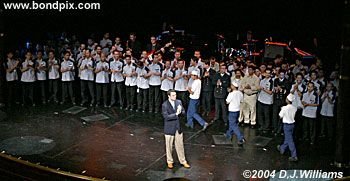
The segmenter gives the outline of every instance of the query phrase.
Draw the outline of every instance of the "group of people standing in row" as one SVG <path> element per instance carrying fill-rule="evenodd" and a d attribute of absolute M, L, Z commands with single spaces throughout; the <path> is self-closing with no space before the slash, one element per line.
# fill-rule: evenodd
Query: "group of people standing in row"
<path fill-rule="evenodd" d="M 73 52 L 68 46 L 58 56 L 54 50 L 38 50 L 34 53 L 26 51 L 23 62 L 9 50 L 4 65 L 6 74 L 7 102 L 8 107 L 14 106 L 16 102 L 21 102 L 22 106 L 30 105 L 35 106 L 37 102 L 46 103 L 66 104 L 68 100 L 75 106 L 77 102 L 76 97 L 80 93 L 80 106 L 103 106 L 107 108 L 116 106 L 129 111 L 156 113 L 160 113 L 160 108 L 165 119 L 171 120 L 175 119 L 186 110 L 187 119 L 186 126 L 194 129 L 195 119 L 205 131 L 210 122 L 221 120 L 228 128 L 225 135 L 231 140 L 233 133 L 237 134 L 239 146 L 245 142 L 244 136 L 239 132 L 238 126 L 248 125 L 253 129 L 257 128 L 264 133 L 281 134 L 283 130 L 290 149 L 294 147 L 289 144 L 294 127 L 289 124 L 295 124 L 296 138 L 315 144 L 318 127 L 316 125 L 320 124 L 320 137 L 327 137 L 333 140 L 334 114 L 339 78 L 336 70 L 327 77 L 323 71 L 321 62 L 318 60 L 309 65 L 304 65 L 301 59 L 296 59 L 294 64 L 290 64 L 284 61 L 282 55 L 277 55 L 274 60 L 262 63 L 256 63 L 244 57 L 239 57 L 225 61 L 218 61 L 215 56 L 202 58 L 200 49 L 193 51 L 193 56 L 187 60 L 182 59 L 180 50 L 172 52 L 168 49 L 169 43 L 161 47 L 155 37 L 151 36 L 149 45 L 142 51 L 134 33 L 130 34 L 130 38 L 125 48 L 116 42 L 113 46 L 108 34 L 99 43 L 87 46 L 83 44 Z M 175 135 L 180 129 L 177 122 L 174 129 L 165 130 L 166 134 Z M 213 102 L 215 115 L 211 121 L 206 121 L 212 111 Z M 286 143 L 277 149 L 284 153 L 286 147 Z M 169 100 L 169 104 L 165 107 L 159 103 Z M 292 160 L 296 160 L 296 152 L 292 151 Z M 61 86 L 61 96 L 58 94 Z M 176 96 L 181 101 L 176 101 Z"/>

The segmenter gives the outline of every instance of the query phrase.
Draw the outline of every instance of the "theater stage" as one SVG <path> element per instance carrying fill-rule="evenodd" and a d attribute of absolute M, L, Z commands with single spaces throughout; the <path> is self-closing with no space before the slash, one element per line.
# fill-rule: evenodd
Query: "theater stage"
<path fill-rule="evenodd" d="M 170 178 L 185 178 L 191 180 L 250 180 L 242 176 L 243 170 L 297 170 L 304 169 L 311 170 L 338 171 L 329 164 L 333 161 L 334 145 L 326 140 L 320 140 L 318 144 L 312 147 L 305 143 L 297 143 L 299 162 L 293 163 L 288 161 L 288 155 L 280 155 L 276 150 L 276 145 L 281 143 L 282 136 L 275 137 L 267 135 L 261 136 L 257 130 L 246 127 L 241 127 L 247 141 L 243 147 L 237 146 L 236 141 L 230 142 L 222 138 L 226 126 L 221 122 L 214 122 L 204 133 L 198 123 L 193 130 L 185 127 L 185 120 L 181 122 L 184 132 L 185 153 L 188 161 L 192 167 L 188 169 L 183 168 L 178 162 L 176 154 L 174 152 L 175 168 L 170 170 L 166 167 L 165 148 L 163 130 L 163 120 L 160 114 L 148 113 L 139 113 L 121 110 L 117 108 L 96 108 L 86 107 L 81 109 L 77 107 L 69 110 L 70 105 L 40 105 L 36 107 L 21 108 L 23 107 L 12 108 L 7 120 L 0 122 L 0 149 L 7 154 L 25 161 L 57 170 L 111 180 L 164 180 Z M 18 177 L 25 172 L 16 171 L 16 165 L 7 166 L 0 164 L 0 172 L 5 173 L 0 175 L 1 180 Z M 204 119 L 208 121 L 212 119 L 214 114 L 212 112 L 209 117 Z M 28 172 L 25 178 L 31 178 Z M 5 162 L 2 157 L 0 162 Z"/>

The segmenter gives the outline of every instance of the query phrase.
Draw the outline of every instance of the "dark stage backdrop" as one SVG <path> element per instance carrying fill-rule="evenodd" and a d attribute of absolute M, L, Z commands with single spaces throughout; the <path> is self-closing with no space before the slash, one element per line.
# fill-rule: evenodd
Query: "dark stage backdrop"
<path fill-rule="evenodd" d="M 82 0 L 78 2 L 101 2 L 101 10 L 67 11 L 60 12 L 54 11 L 1 11 L 1 19 L 5 36 L 6 48 L 16 48 L 27 40 L 38 40 L 47 38 L 47 32 L 59 32 L 63 31 L 80 35 L 84 38 L 93 32 L 101 35 L 105 32 L 110 32 L 112 36 L 117 33 L 126 37 L 127 33 L 132 31 L 137 33 L 141 39 L 151 34 L 160 33 L 164 22 L 173 24 L 180 29 L 184 29 L 188 33 L 199 35 L 203 38 L 212 38 L 218 32 L 222 32 L 232 41 L 236 40 L 238 33 L 242 39 L 247 30 L 252 30 L 257 38 L 262 40 L 271 35 L 277 40 L 283 41 L 293 39 L 302 49 L 311 50 L 313 36 L 318 38 L 320 47 L 329 59 L 336 54 L 339 47 L 342 2 L 329 0 L 325 1 L 312 0 L 308 1 L 296 0 L 272 0 L 264 1 L 240 0 L 223 1 L 211 0 L 207 1 L 189 0 L 165 0 L 161 1 L 151 0 L 114 0 L 110 1 L 94 0 Z M 13 2 L 9 0 L 2 1 Z M 29 0 L 21 0 L 25 2 Z"/>

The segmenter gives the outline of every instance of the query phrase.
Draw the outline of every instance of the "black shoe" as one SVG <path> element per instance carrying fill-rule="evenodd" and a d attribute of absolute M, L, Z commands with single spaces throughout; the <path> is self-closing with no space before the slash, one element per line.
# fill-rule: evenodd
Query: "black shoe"
<path fill-rule="evenodd" d="M 288 160 L 292 162 L 297 162 L 298 160 L 298 158 L 296 157 L 289 157 Z"/>
<path fill-rule="evenodd" d="M 250 127 L 251 129 L 255 129 L 256 127 L 256 125 L 251 125 Z"/>
<path fill-rule="evenodd" d="M 246 141 L 244 138 L 242 139 L 241 140 L 237 142 L 238 146 L 242 146 Z"/>
<path fill-rule="evenodd" d="M 238 125 L 238 126 L 243 127 L 244 125 L 244 123 L 243 122 L 239 122 Z"/>

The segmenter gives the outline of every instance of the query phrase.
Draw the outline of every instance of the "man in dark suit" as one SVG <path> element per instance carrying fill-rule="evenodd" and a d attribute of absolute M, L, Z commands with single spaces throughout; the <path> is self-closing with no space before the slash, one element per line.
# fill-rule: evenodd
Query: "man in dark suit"
<path fill-rule="evenodd" d="M 226 70 L 226 65 L 221 65 L 220 67 L 220 71 L 217 73 L 215 75 L 213 79 L 213 84 L 215 85 L 214 89 L 215 107 L 215 118 L 211 121 L 214 122 L 218 120 L 219 120 L 220 114 L 221 112 L 221 116 L 225 124 L 226 125 L 227 125 L 228 119 L 227 115 L 228 115 L 226 103 L 226 98 L 228 94 L 228 90 L 227 90 L 231 83 L 231 81 L 230 76 L 226 73 L 227 69 Z"/>
<path fill-rule="evenodd" d="M 203 69 L 203 73 L 201 83 L 202 81 L 202 87 L 201 91 L 202 102 L 203 112 L 202 116 L 209 116 L 209 114 L 211 110 L 211 102 L 213 95 L 214 86 L 212 82 L 213 82 L 213 79 L 216 73 L 216 71 L 210 67 L 210 63 L 209 61 L 205 61 Z"/>
<path fill-rule="evenodd" d="M 162 113 L 164 120 L 164 128 L 166 148 L 167 165 L 169 169 L 172 169 L 173 167 L 172 146 L 175 138 L 175 147 L 180 163 L 186 168 L 190 168 L 190 166 L 187 162 L 185 156 L 183 142 L 183 134 L 180 125 L 179 118 L 180 114 L 184 115 L 185 114 L 185 110 L 182 105 L 181 101 L 176 99 L 176 91 L 172 89 L 171 89 L 167 91 L 168 99 L 162 105 Z"/>

